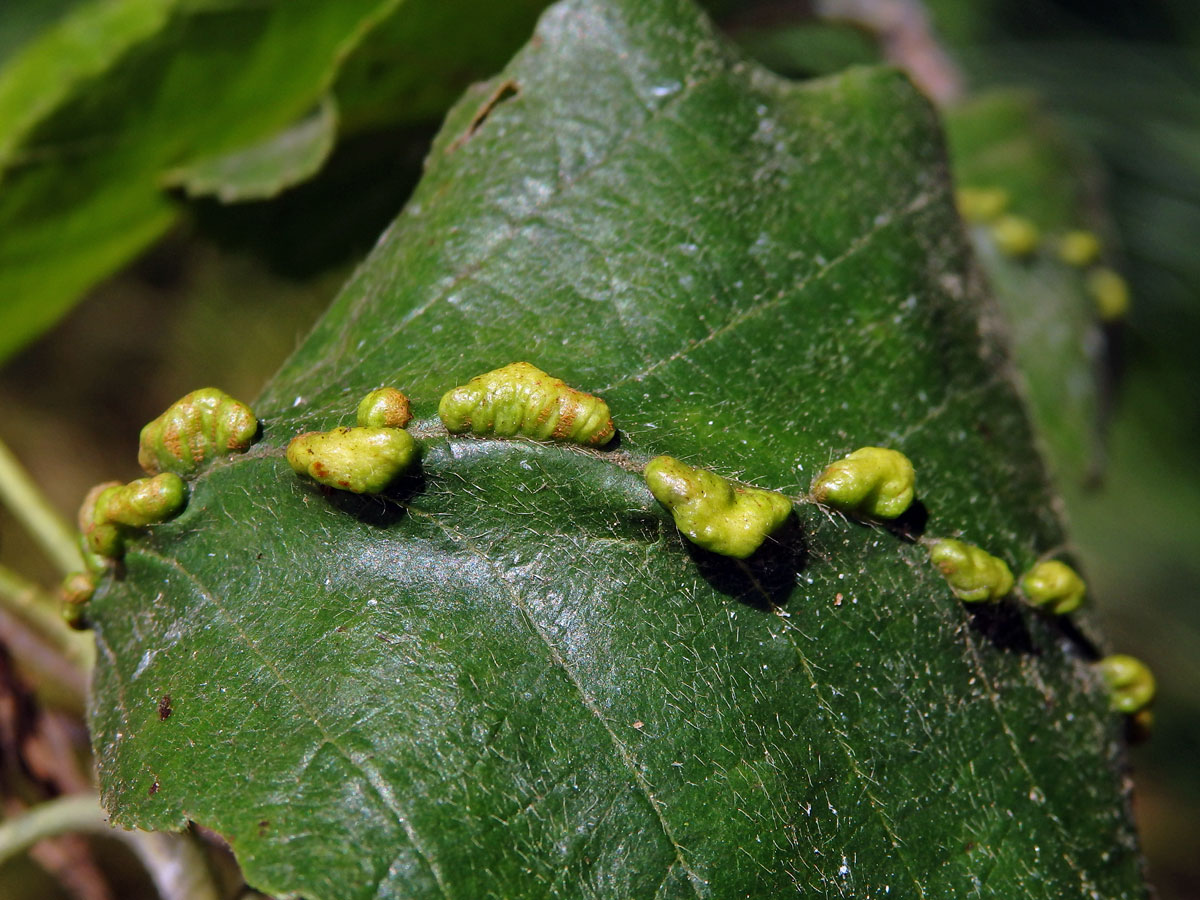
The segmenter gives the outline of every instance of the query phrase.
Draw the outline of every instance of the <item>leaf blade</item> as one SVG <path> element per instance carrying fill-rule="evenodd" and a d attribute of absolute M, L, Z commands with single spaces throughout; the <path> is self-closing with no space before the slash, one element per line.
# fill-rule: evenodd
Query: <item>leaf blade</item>
<path fill-rule="evenodd" d="M 907 82 L 891 72 L 867 69 L 799 88 L 767 76 L 732 55 L 687 3 L 614 1 L 557 5 L 509 69 L 452 111 L 416 196 L 319 326 L 259 399 L 263 443 L 198 479 L 186 513 L 130 548 L 129 579 L 104 587 L 94 610 L 104 657 L 92 727 L 108 805 L 123 822 L 163 826 L 189 815 L 229 835 L 256 885 L 313 896 L 706 897 L 829 891 L 1060 896 L 1085 886 L 1113 896 L 1140 896 L 1137 854 L 1115 766 L 1120 744 L 1081 642 L 1052 621 L 1012 607 L 968 614 L 914 545 L 889 532 L 828 518 L 801 497 L 809 477 L 834 454 L 883 436 L 913 457 L 936 534 L 965 533 L 1020 567 L 1063 540 L 1020 403 L 1000 368 L 1002 352 L 978 323 L 987 306 L 967 281 L 968 256 L 953 212 L 935 117 Z M 623 435 L 617 453 L 446 436 L 432 415 L 442 389 L 519 357 L 608 399 Z M 636 473 L 647 456 L 665 452 L 794 496 L 800 527 L 748 571 L 685 546 Z M 362 392 L 392 382 L 411 394 L 425 456 L 421 472 L 383 498 L 329 497 L 298 482 L 279 456 L 292 433 L 347 422 Z M 234 799 L 205 786 L 230 771 L 257 780 Z M 162 692 L 179 701 L 168 721 L 154 721 Z M 496 86 L 512 81 L 511 96 L 495 105 Z"/>

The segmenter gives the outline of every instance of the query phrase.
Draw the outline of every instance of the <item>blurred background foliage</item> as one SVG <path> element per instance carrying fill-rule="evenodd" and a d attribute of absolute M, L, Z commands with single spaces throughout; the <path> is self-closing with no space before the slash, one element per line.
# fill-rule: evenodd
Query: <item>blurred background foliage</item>
<path fill-rule="evenodd" d="M 1161 683 L 1154 738 L 1132 751 L 1137 807 L 1153 882 L 1164 899 L 1200 897 L 1200 527 L 1200 211 L 1200 5 L 1190 0 L 926 0 L 936 35 L 963 72 L 969 93 L 995 87 L 1025 87 L 1041 98 L 1044 110 L 1099 163 L 1086 179 L 1106 200 L 1105 228 L 1134 289 L 1128 321 L 1109 334 L 1118 387 L 1099 402 L 1107 411 L 1106 456 L 1099 479 L 1059 477 L 1077 546 L 1114 647 L 1150 661 Z M 128 266 L 95 286 L 53 329 L 6 361 L 0 371 L 1 434 L 58 506 L 69 517 L 91 483 L 136 477 L 136 432 L 178 395 L 210 383 L 250 399 L 302 336 L 405 201 L 442 112 L 466 84 L 499 68 L 530 32 L 540 3 L 528 2 L 474 21 L 423 1 L 424 16 L 390 16 L 360 44 L 337 74 L 336 143 L 313 177 L 264 197 L 227 205 L 204 190 L 172 191 L 165 235 Z M 778 73 L 803 78 L 882 58 L 875 39 L 860 30 L 809 18 L 822 2 L 709 3 L 732 37 Z M 74 0 L 11 0 L 0 6 L 0 68 L 61 17 L 84 5 Z M 5 512 L 0 511 L 0 562 L 47 586 L 58 581 L 53 568 Z M 73 896 L 21 860 L 0 868 L 0 894 L 17 897 Z M 109 880 L 120 897 L 150 890 L 116 854 Z M 83 746 L 68 702 L 60 715 L 68 738 Z M 448 65 L 441 48 L 456 40 L 458 49 Z M 0 620 L 6 640 L 17 625 Z M 18 808 L 5 796 L 5 815 Z"/>

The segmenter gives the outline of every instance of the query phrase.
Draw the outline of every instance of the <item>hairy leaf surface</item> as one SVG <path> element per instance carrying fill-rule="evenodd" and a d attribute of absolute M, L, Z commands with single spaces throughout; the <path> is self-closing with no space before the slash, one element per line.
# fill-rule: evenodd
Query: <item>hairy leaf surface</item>
<path fill-rule="evenodd" d="M 263 439 L 245 455 L 216 463 L 195 480 L 186 512 L 131 543 L 122 575 L 104 584 L 93 608 L 100 651 L 91 715 L 105 801 L 119 823 L 165 829 L 193 819 L 228 836 L 256 887 L 313 898 L 704 898 L 825 896 L 1140 897 L 1144 891 L 1121 778 L 1120 729 L 1090 668 L 1090 630 L 1007 604 L 971 610 L 956 601 L 918 543 L 919 514 L 895 532 L 826 514 L 804 500 L 807 484 L 829 460 L 867 443 L 897 447 L 915 461 L 927 535 L 964 536 L 1021 569 L 1064 541 L 1029 428 L 969 266 L 934 113 L 901 75 L 872 68 L 798 86 L 769 75 L 730 51 L 686 0 L 571 0 L 548 11 L 531 43 L 498 78 L 470 92 L 451 112 L 414 197 L 330 310 L 257 401 Z M 609 402 L 621 436 L 611 451 L 447 435 L 434 414 L 442 392 L 472 376 L 522 358 Z M 687 546 L 638 474 L 648 457 L 664 453 L 796 498 L 797 519 L 745 565 Z M 360 396 L 387 383 L 413 398 L 422 469 L 381 497 L 345 496 L 297 479 L 282 454 L 296 432 L 351 423 Z"/>

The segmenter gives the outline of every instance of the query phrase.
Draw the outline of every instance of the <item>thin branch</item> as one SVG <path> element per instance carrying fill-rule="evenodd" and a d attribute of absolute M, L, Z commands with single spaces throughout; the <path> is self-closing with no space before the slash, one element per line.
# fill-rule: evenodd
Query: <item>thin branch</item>
<path fill-rule="evenodd" d="M 74 794 L 50 800 L 0 824 L 0 866 L 44 839 L 71 833 L 91 833 L 126 842 L 146 869 L 163 900 L 219 900 L 220 895 L 210 872 L 205 854 L 190 834 L 130 831 L 115 828 L 109 824 L 96 796 L 92 794 Z"/>
<path fill-rule="evenodd" d="M 78 794 L 64 796 L 38 805 L 21 814 L 0 823 L 0 866 L 30 848 L 40 840 L 64 834 L 85 831 L 109 833 L 112 829 L 105 819 L 97 798 L 91 794 Z"/>
<path fill-rule="evenodd" d="M 37 699 L 42 705 L 72 715 L 78 720 L 85 715 L 89 674 L 65 659 L 59 652 L 49 646 L 21 621 L 4 609 L 0 607 L 0 642 L 11 655 L 21 676 L 32 688 Z"/>
<path fill-rule="evenodd" d="M 25 469 L 2 441 L 0 441 L 0 500 L 22 524 L 46 554 L 65 575 L 83 569 L 84 563 L 74 532 L 53 507 Z"/>
<path fill-rule="evenodd" d="M 0 565 L 0 607 L 12 614 L 74 666 L 84 671 L 90 670 L 95 656 L 94 642 L 89 634 L 71 629 L 55 609 L 55 602 L 36 585 Z"/>
<path fill-rule="evenodd" d="M 925 94 L 940 105 L 945 106 L 960 98 L 964 91 L 962 73 L 936 38 L 927 10 L 919 0 L 816 0 L 815 9 L 818 16 L 827 20 L 846 22 L 865 29 L 875 37 L 888 60 L 902 69 Z"/>

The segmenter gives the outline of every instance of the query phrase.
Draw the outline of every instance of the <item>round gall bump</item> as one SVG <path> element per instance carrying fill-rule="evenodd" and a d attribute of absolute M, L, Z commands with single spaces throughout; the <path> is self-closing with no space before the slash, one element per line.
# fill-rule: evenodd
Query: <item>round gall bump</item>
<path fill-rule="evenodd" d="M 782 526 L 792 512 L 791 500 L 776 492 L 738 486 L 713 472 L 689 466 L 669 456 L 659 456 L 650 461 L 643 475 L 651 492 L 672 514 L 676 526 L 691 542 L 714 553 L 744 559 L 754 553 L 768 536 Z"/>
<path fill-rule="evenodd" d="M 205 461 L 220 455 L 246 451 L 258 430 L 258 423 L 249 407 L 216 388 L 205 388 L 188 393 L 142 429 L 139 444 L 138 462 L 147 473 L 170 472 L 185 476 L 195 473 Z"/>
<path fill-rule="evenodd" d="M 942 539 L 934 542 L 930 549 L 930 559 L 943 575 L 954 594 L 963 602 L 996 602 L 1008 594 L 1013 588 L 1014 580 L 1009 568 L 1003 561 L 974 545 L 954 539 Z"/>
<path fill-rule="evenodd" d="M 894 450 L 876 447 L 864 447 L 831 464 L 814 480 L 810 492 L 816 502 L 848 512 L 881 519 L 894 519 L 906 512 L 914 499 L 915 483 L 915 471 L 910 460 L 903 454 Z"/>
<path fill-rule="evenodd" d="M 1100 267 L 1090 272 L 1087 277 L 1086 289 L 1094 304 L 1099 318 L 1104 322 L 1113 322 L 1124 318 L 1130 306 L 1130 292 L 1128 284 L 1122 276 L 1110 268 Z"/>
<path fill-rule="evenodd" d="M 185 504 L 187 492 L 186 486 L 179 476 L 169 472 L 165 472 L 150 478 L 142 478 L 104 492 L 98 499 L 96 505 L 96 515 L 101 521 L 131 528 L 141 528 L 164 521 L 177 513 Z"/>
<path fill-rule="evenodd" d="M 1021 591 L 1030 604 L 1048 609 L 1052 612 L 1059 615 L 1067 614 L 1076 610 L 1082 605 L 1087 588 L 1081 577 L 1069 566 L 1057 560 L 1049 560 L 1037 564 L 1022 576 L 1020 583 Z"/>
<path fill-rule="evenodd" d="M 404 428 L 412 418 L 410 403 L 406 395 L 397 389 L 389 387 L 384 387 L 371 392 L 364 397 L 357 408 L 357 424 L 361 427 L 381 427 Z"/>
<path fill-rule="evenodd" d="M 398 477 L 411 467 L 418 455 L 417 444 L 405 430 L 392 427 L 355 427 L 334 429 L 328 432 L 311 432 L 298 435 L 287 445 L 287 459 L 294 471 L 330 487 L 361 494 L 376 494 L 382 492 Z"/>
<path fill-rule="evenodd" d="M 1063 235 L 1058 245 L 1058 255 L 1061 260 L 1069 265 L 1082 268 L 1091 265 L 1099 259 L 1102 248 L 1099 240 L 1094 233 L 1086 230 L 1074 230 Z"/>
<path fill-rule="evenodd" d="M 993 221 L 1007 210 L 1010 200 L 1008 192 L 1001 188 L 960 187 L 956 192 L 956 204 L 960 214 L 965 221 L 972 223 L 982 223 Z"/>
<path fill-rule="evenodd" d="M 1154 698 L 1156 690 L 1156 683 L 1152 673 L 1145 663 L 1135 657 L 1124 654 L 1113 654 L 1102 659 L 1096 664 L 1109 689 L 1110 695 L 1110 706 L 1113 711 L 1129 714 L 1136 714 L 1148 707 Z"/>
<path fill-rule="evenodd" d="M 482 435 L 521 436 L 543 441 L 564 441 L 599 447 L 609 443 L 615 432 L 608 406 L 602 399 L 575 389 L 526 362 L 517 362 L 476 377 L 446 393 L 439 402 L 439 416 L 449 432 Z"/>
<path fill-rule="evenodd" d="M 998 219 L 991 225 L 991 234 L 1000 251 L 1008 256 L 1018 258 L 1030 256 L 1037 248 L 1040 235 L 1037 226 L 1026 218 L 1009 214 Z"/>

